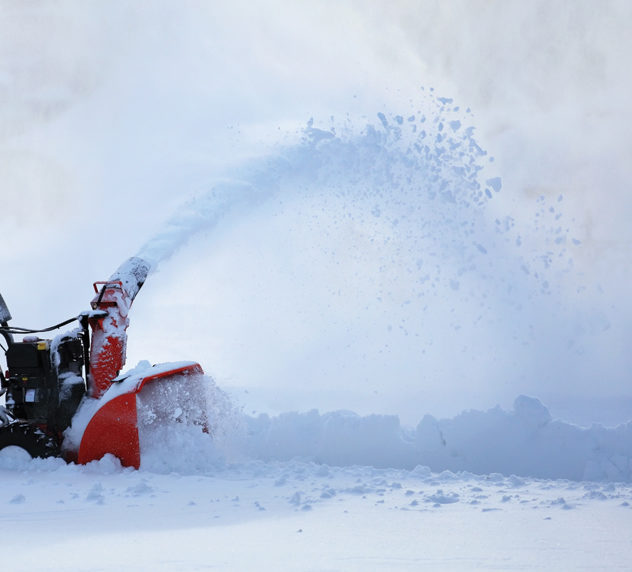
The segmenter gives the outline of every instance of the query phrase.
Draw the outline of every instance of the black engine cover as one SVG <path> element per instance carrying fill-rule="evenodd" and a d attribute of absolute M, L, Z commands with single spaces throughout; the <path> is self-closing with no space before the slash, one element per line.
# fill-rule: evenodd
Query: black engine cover
<path fill-rule="evenodd" d="M 85 392 L 85 382 L 82 376 L 83 360 L 83 346 L 80 336 L 67 335 L 57 339 L 53 342 L 46 340 L 25 341 L 12 343 L 7 350 L 6 357 L 9 376 L 4 382 L 7 389 L 6 406 L 14 417 L 43 425 L 53 432 L 60 432 L 67 428 Z"/>
<path fill-rule="evenodd" d="M 37 341 L 35 342 L 18 342 L 11 345 L 6 352 L 6 357 L 9 374 L 7 382 L 8 388 L 6 400 L 7 407 L 15 417 L 32 420 L 42 423 L 47 423 L 50 417 L 51 402 L 55 402 L 54 396 L 57 377 L 51 367 L 50 352 L 50 343 L 46 341 Z"/>

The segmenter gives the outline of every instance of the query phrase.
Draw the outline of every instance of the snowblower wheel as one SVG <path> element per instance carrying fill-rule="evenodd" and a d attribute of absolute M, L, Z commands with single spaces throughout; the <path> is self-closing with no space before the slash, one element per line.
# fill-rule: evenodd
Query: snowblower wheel
<path fill-rule="evenodd" d="M 54 456 L 60 456 L 60 450 L 59 446 L 54 438 L 45 434 L 40 428 L 28 423 L 17 422 L 6 426 L 0 427 L 0 450 L 11 446 L 18 447 L 24 450 L 33 458 L 44 458 Z"/>

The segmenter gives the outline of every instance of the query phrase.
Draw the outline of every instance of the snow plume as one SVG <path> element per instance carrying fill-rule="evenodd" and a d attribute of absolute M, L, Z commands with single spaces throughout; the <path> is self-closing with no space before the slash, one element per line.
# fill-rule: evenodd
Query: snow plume
<path fill-rule="evenodd" d="M 566 213 L 565 196 L 540 196 L 533 201 L 536 212 L 525 224 L 517 210 L 498 205 L 505 193 L 494 162 L 477 140 L 472 112 L 426 89 L 404 113 L 377 113 L 371 123 L 355 119 L 311 122 L 273 155 L 233 168 L 225 179 L 188 201 L 138 255 L 164 261 L 197 234 L 181 258 L 171 263 L 172 276 L 194 267 L 200 285 L 177 283 L 180 299 L 173 300 L 173 285 L 165 285 L 165 304 L 181 305 L 177 311 L 161 313 L 161 329 L 178 331 L 188 307 L 184 297 L 196 302 L 187 332 L 211 322 L 220 341 L 187 341 L 186 352 L 212 368 L 217 380 L 238 379 L 236 385 L 274 395 L 250 404 L 256 409 L 275 413 L 300 407 L 398 413 L 409 423 L 418 421 L 419 409 L 448 416 L 468 407 L 507 406 L 520 391 L 551 401 L 566 394 L 570 379 L 577 395 L 591 394 L 596 374 L 608 372 L 610 397 L 624 389 L 628 353 L 611 351 L 623 337 L 606 299 L 596 296 L 596 286 L 576 269 L 575 260 L 582 246 Z M 148 347 L 161 344 L 147 333 Z"/>
<path fill-rule="evenodd" d="M 502 187 L 500 177 L 492 177 L 483 185 L 478 176 L 488 155 L 476 142 L 473 127 L 464 125 L 472 113 L 462 111 L 451 99 L 432 96 L 425 97 L 422 108 L 403 116 L 377 113 L 378 125 L 369 124 L 358 132 L 351 121 L 325 129 L 315 128 L 313 118 L 300 134 L 300 142 L 280 149 L 276 155 L 253 161 L 235 169 L 231 177 L 211 185 L 209 190 L 201 193 L 187 201 L 138 252 L 137 256 L 151 262 L 153 266 L 168 258 L 199 232 L 212 229 L 239 207 L 251 209 L 274 197 L 284 201 L 294 193 L 313 195 L 333 185 L 335 194 L 357 202 L 360 197 L 375 198 L 371 213 L 373 217 L 380 217 L 384 201 L 390 206 L 404 203 L 408 209 L 417 211 L 436 203 L 444 206 L 433 209 L 444 222 L 458 216 L 458 210 L 468 206 L 479 207 Z M 461 225 L 474 227 L 476 223 L 462 215 Z M 466 228 L 464 234 L 472 235 L 472 228 Z M 478 250 L 485 250 L 482 246 L 475 244 Z M 388 223 L 400 224 L 400 219 Z"/>
<path fill-rule="evenodd" d="M 254 198 L 253 188 L 247 183 L 227 181 L 213 185 L 210 191 L 185 203 L 162 227 L 160 231 L 140 249 L 137 256 L 151 264 L 152 269 L 156 268 L 160 262 L 168 258 L 187 242 L 191 236 L 198 232 L 212 227 L 220 222 L 237 204 Z"/>

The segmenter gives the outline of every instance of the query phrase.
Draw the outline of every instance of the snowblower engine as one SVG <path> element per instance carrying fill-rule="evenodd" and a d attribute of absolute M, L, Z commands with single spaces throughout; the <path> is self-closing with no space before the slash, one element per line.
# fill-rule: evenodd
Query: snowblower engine
<path fill-rule="evenodd" d="M 61 337 L 56 343 L 33 336 L 26 336 L 23 341 L 10 343 L 6 351 L 7 375 L 2 377 L 2 386 L 5 391 L 6 408 L 12 417 L 30 421 L 44 428 L 60 434 L 68 427 L 86 391 L 86 383 L 84 377 L 85 351 L 86 345 L 83 341 L 87 335 L 87 331 Z"/>
<path fill-rule="evenodd" d="M 149 273 L 149 264 L 141 258 L 130 258 L 108 280 L 94 283 L 95 296 L 91 302 L 92 309 L 52 327 L 38 330 L 10 326 L 11 314 L 0 295 L 0 334 L 5 342 L 6 374 L 0 373 L 0 396 L 4 395 L 6 404 L 0 406 L 0 450 L 12 446 L 24 449 L 33 457 L 61 456 L 68 461 L 87 463 L 109 453 L 119 458 L 123 465 L 139 468 L 141 459 L 137 405 L 137 397 L 148 384 L 175 387 L 183 383 L 192 387 L 203 377 L 203 369 L 196 362 L 182 362 L 149 366 L 124 376 L 119 376 L 125 360 L 129 308 Z M 79 325 L 75 329 L 50 339 L 41 339 L 36 334 L 55 330 L 76 321 Z M 202 410 L 197 417 L 200 427 L 206 430 L 206 414 Z M 192 403 L 172 403 L 179 412 Z M 22 335 L 21 342 L 13 338 Z M 152 395 L 155 391 L 149 390 L 145 394 Z"/>

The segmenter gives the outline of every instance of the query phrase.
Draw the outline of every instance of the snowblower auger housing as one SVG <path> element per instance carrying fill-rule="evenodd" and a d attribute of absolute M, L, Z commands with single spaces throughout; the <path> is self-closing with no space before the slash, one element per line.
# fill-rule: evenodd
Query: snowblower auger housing
<path fill-rule="evenodd" d="M 0 295 L 0 334 L 5 340 L 6 376 L 0 371 L 1 395 L 5 394 L 5 407 L 0 406 L 0 449 L 10 446 L 22 447 L 33 457 L 62 456 L 67 460 L 85 463 L 99 459 L 107 453 L 116 455 L 124 466 L 140 467 L 141 461 L 138 414 L 136 398 L 148 383 L 169 383 L 192 376 L 199 378 L 204 372 L 196 362 L 157 365 L 131 375 L 118 377 L 125 363 L 129 310 L 149 271 L 149 263 L 139 258 L 130 258 L 106 281 L 93 284 L 96 294 L 91 303 L 92 310 L 53 327 L 38 331 L 10 326 L 11 314 Z M 60 328 L 76 320 L 79 326 L 52 339 L 41 339 L 33 334 Z M 173 408 L 187 407 L 187 403 L 172 403 Z M 23 335 L 21 342 L 14 339 L 15 335 Z M 200 423 L 205 430 L 205 413 Z"/>

